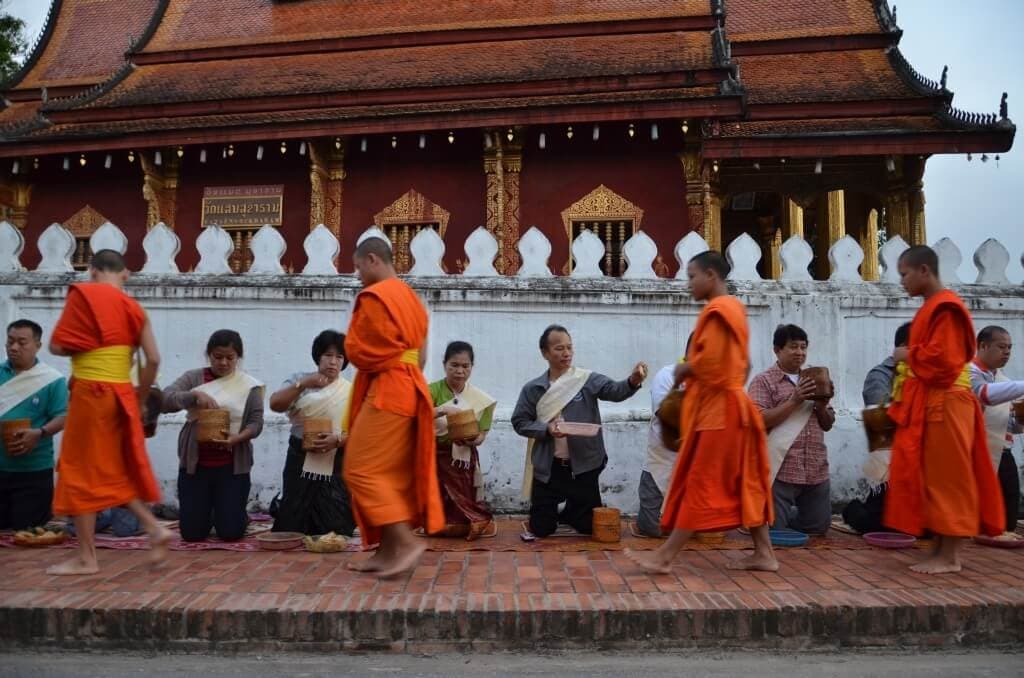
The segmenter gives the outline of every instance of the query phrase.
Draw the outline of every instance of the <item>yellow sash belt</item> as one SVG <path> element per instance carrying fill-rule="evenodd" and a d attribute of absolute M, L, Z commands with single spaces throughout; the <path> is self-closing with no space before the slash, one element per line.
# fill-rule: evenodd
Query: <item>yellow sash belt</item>
<path fill-rule="evenodd" d="M 131 383 L 130 375 L 133 347 L 125 345 L 104 347 L 90 351 L 73 355 L 71 359 L 72 369 L 72 376 L 77 379 L 113 383 Z"/>
<path fill-rule="evenodd" d="M 419 367 L 420 353 L 419 349 L 409 349 L 404 351 L 400 358 L 401 363 L 413 365 Z"/>
<path fill-rule="evenodd" d="M 901 362 L 897 364 L 896 375 L 893 382 L 892 397 L 893 402 L 901 402 L 903 387 L 906 379 L 916 376 L 910 367 L 906 362 Z M 964 366 L 964 367 L 954 383 L 955 386 L 959 386 L 967 388 L 971 388 L 970 371 L 970 362 Z"/>

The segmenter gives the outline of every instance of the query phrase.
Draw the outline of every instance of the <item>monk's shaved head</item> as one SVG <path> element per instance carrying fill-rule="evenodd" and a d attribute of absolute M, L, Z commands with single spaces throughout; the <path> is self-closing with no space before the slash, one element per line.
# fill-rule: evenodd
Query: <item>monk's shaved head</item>
<path fill-rule="evenodd" d="M 125 271 L 126 267 L 125 261 L 121 254 L 113 250 L 105 249 L 97 252 L 92 256 L 89 267 L 97 271 L 107 273 L 121 273 Z"/>
<path fill-rule="evenodd" d="M 927 267 L 935 277 L 939 277 L 939 263 L 937 254 L 931 247 L 924 245 L 916 245 L 911 247 L 902 253 L 898 260 L 913 268 Z"/>
<path fill-rule="evenodd" d="M 393 258 L 392 250 L 389 242 L 379 237 L 368 237 L 357 246 L 354 257 L 362 259 L 373 253 L 379 259 L 386 264 L 393 264 Z"/>
<path fill-rule="evenodd" d="M 719 252 L 713 250 L 709 250 L 696 255 L 692 258 L 689 263 L 694 265 L 702 271 L 714 271 L 722 281 L 726 280 L 730 272 L 731 268 L 725 257 Z"/>

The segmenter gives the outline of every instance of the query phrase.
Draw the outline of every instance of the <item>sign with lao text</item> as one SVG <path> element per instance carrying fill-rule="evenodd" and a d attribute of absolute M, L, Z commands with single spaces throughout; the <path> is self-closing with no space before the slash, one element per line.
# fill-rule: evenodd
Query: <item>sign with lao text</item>
<path fill-rule="evenodd" d="M 254 186 L 205 187 L 202 204 L 202 226 L 215 225 L 227 228 L 251 227 L 258 228 L 264 225 L 280 226 L 282 221 L 283 185 Z"/>

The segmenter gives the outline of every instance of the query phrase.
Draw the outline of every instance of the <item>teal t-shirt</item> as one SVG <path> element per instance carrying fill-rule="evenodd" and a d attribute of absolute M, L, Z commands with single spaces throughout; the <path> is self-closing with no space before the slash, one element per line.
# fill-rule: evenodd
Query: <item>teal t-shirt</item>
<path fill-rule="evenodd" d="M 0 418 L 4 420 L 23 419 L 30 419 L 32 428 L 40 428 L 55 417 L 67 414 L 68 390 L 66 379 L 62 377 L 43 388 L 16 406 Z M 9 456 L 0 438 L 0 472 L 27 472 L 51 469 L 54 465 L 54 449 L 52 437 L 45 437 L 31 452 L 15 457 Z M 11 379 L 16 375 L 8 360 L 0 364 L 0 386 Z"/>

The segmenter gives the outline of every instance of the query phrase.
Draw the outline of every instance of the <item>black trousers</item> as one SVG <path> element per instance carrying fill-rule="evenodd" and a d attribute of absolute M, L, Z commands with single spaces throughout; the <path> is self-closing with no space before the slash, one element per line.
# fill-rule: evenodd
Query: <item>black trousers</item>
<path fill-rule="evenodd" d="M 1004 450 L 1001 457 L 998 472 L 998 476 L 1004 499 L 1006 518 L 1006 531 L 1012 532 L 1016 530 L 1021 496 L 1019 471 L 1012 453 L 1008 450 Z"/>
<path fill-rule="evenodd" d="M 0 529 L 22 530 L 45 525 L 52 516 L 51 510 L 54 488 L 54 473 L 52 468 L 39 471 L 0 472 Z"/>
<path fill-rule="evenodd" d="M 328 480 L 304 478 L 301 473 L 306 454 L 302 449 L 302 438 L 291 437 L 283 473 L 283 492 L 272 531 L 298 532 L 310 535 L 320 535 L 332 532 L 351 537 L 356 527 L 351 507 L 351 498 L 341 477 L 342 452 L 336 453 L 332 476 Z"/>
<path fill-rule="evenodd" d="M 216 530 L 217 537 L 225 541 L 235 541 L 243 537 L 248 523 L 247 506 L 251 483 L 249 473 L 234 475 L 232 464 L 213 468 L 197 467 L 195 474 L 189 474 L 183 469 L 179 469 L 178 492 L 180 506 L 179 527 L 183 540 L 191 542 L 202 541 L 209 537 L 212 527 Z"/>
<path fill-rule="evenodd" d="M 531 496 L 529 519 L 530 532 L 539 537 L 544 537 L 554 533 L 560 523 L 569 525 L 582 534 L 592 534 L 593 509 L 602 506 L 599 484 L 599 476 L 604 467 L 573 476 L 570 466 L 555 458 L 553 462 L 549 481 L 545 483 L 534 480 Z M 566 504 L 562 511 L 558 512 L 558 506 L 563 500 Z"/>

